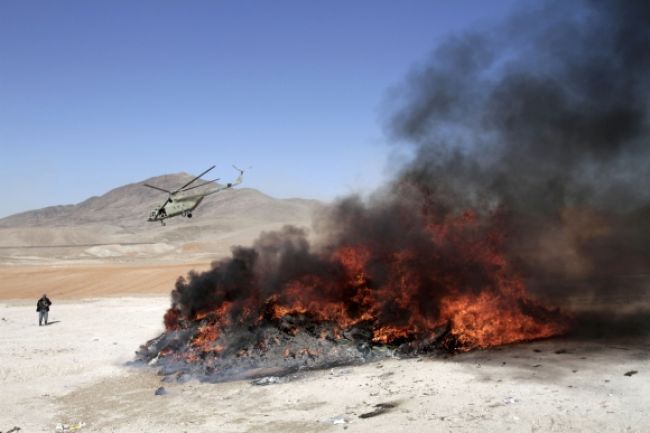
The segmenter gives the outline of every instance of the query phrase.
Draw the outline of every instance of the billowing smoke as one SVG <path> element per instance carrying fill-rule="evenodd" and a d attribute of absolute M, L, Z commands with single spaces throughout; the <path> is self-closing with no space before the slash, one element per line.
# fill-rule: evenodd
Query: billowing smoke
<path fill-rule="evenodd" d="M 574 308 L 584 324 L 612 323 L 610 330 L 647 327 L 646 315 L 633 311 L 633 321 L 593 309 L 600 303 L 646 301 L 650 263 L 650 161 L 648 105 L 650 101 L 650 5 L 647 1 L 558 1 L 518 12 L 498 27 L 449 37 L 391 93 L 388 130 L 396 145 L 410 147 L 414 156 L 393 181 L 367 198 L 345 197 L 320 213 L 314 224 L 316 242 L 311 244 L 302 230 L 290 227 L 262 235 L 252 247 L 235 247 L 232 258 L 213 263 L 213 270 L 179 279 L 165 320 L 170 337 L 154 347 L 156 352 L 175 335 L 189 335 L 180 347 L 193 353 L 186 359 L 209 356 L 223 360 L 223 354 L 249 354 L 271 344 L 261 329 L 295 330 L 296 322 L 314 339 L 327 335 L 330 355 L 351 329 L 367 344 L 437 345 L 453 351 L 561 334 L 567 330 L 567 317 L 552 307 L 553 302 Z"/>
<path fill-rule="evenodd" d="M 403 169 L 400 178 L 426 185 L 438 199 L 452 208 L 503 208 L 510 220 L 508 253 L 532 287 L 546 296 L 584 302 L 600 302 L 615 296 L 633 301 L 648 300 L 650 264 L 650 154 L 648 105 L 650 100 L 650 8 L 648 1 L 557 1 L 518 12 L 498 28 L 452 36 L 436 49 L 427 63 L 414 69 L 389 102 L 396 105 L 388 127 L 395 141 L 414 148 L 415 160 Z"/>

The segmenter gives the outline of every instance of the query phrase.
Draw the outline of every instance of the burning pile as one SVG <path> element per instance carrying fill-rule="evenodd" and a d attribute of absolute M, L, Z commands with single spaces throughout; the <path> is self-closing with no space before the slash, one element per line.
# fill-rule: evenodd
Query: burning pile
<path fill-rule="evenodd" d="M 154 357 L 169 372 L 187 371 L 216 380 L 247 374 L 265 374 L 270 369 L 278 369 L 284 372 L 306 367 L 314 368 L 361 361 L 398 352 L 407 355 L 426 352 L 448 353 L 558 335 L 566 329 L 565 321 L 558 311 L 544 307 L 526 294 L 525 285 L 504 256 L 505 216 L 498 210 L 485 216 L 471 211 L 453 213 L 439 207 L 416 187 L 404 184 L 392 197 L 392 201 L 368 206 L 353 198 L 339 204 L 323 221 L 330 236 L 313 252 L 302 230 L 292 227 L 262 235 L 252 248 L 236 247 L 232 258 L 214 263 L 212 270 L 179 280 L 172 294 L 173 305 L 165 315 L 166 333 L 143 348 L 140 356 L 148 361 Z"/>
<path fill-rule="evenodd" d="M 581 304 L 608 305 L 614 294 L 630 303 L 647 300 L 647 276 L 650 272 L 650 147 L 647 142 L 650 130 L 650 3 L 646 1 L 551 1 L 520 10 L 502 25 L 487 31 L 453 35 L 434 50 L 430 60 L 410 73 L 405 83 L 393 92 L 388 130 L 394 143 L 406 143 L 413 158 L 388 185 L 366 199 L 347 197 L 322 212 L 314 226 L 317 244 L 311 246 L 302 230 L 290 227 L 262 235 L 252 248 L 235 248 L 232 258 L 214 263 L 213 270 L 178 281 L 165 320 L 166 332 L 142 348 L 141 359 L 156 360 L 167 372 L 188 370 L 217 379 L 269 368 L 292 369 L 361 361 L 393 353 L 454 352 L 558 335 L 569 329 L 566 316 L 537 300 L 569 306 L 580 297 Z M 592 319 L 606 323 L 613 315 L 609 312 Z"/>

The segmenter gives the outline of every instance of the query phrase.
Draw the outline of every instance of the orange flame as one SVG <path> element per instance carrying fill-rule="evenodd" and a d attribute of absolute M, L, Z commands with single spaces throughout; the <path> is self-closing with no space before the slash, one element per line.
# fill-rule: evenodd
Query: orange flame
<path fill-rule="evenodd" d="M 457 215 L 431 220 L 424 226 L 434 253 L 429 257 L 421 257 L 410 247 L 396 248 L 390 252 L 375 251 L 368 245 L 340 245 L 324 257 L 336 272 L 333 276 L 304 274 L 285 282 L 278 292 L 262 300 L 257 291 L 238 305 L 238 317 L 232 319 L 233 302 L 223 302 L 215 310 L 195 313 L 189 320 L 200 323 L 191 344 L 198 350 L 218 352 L 224 348 L 217 342 L 224 328 L 249 320 L 259 323 L 264 320 L 279 320 L 287 316 L 305 316 L 311 320 L 331 323 L 330 331 L 321 330 L 321 338 L 340 338 L 343 331 L 363 323 L 372 325 L 372 341 L 380 345 L 430 338 L 445 325 L 455 340 L 455 350 L 466 350 L 547 337 L 564 333 L 568 327 L 564 317 L 558 310 L 545 307 L 527 294 L 524 282 L 512 269 L 504 252 L 505 235 L 496 216 L 482 217 L 471 210 Z M 165 316 L 167 329 L 179 327 L 178 311 L 171 308 Z M 381 263 L 381 273 L 377 273 L 376 263 Z M 293 354 L 287 349 L 285 357 Z"/>

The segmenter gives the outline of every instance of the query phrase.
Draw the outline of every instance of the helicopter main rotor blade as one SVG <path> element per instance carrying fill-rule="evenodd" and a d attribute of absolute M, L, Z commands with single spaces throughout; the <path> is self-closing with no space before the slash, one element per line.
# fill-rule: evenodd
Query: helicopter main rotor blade
<path fill-rule="evenodd" d="M 177 192 L 181 191 L 200 178 L 211 170 L 215 168 L 217 166 L 215 165 L 212 166 L 203 172 L 199 175 L 194 178 L 181 187 L 172 192 L 174 193 L 178 193 Z"/>
<path fill-rule="evenodd" d="M 186 188 L 179 190 L 183 192 L 186 191 L 187 191 L 204 186 L 214 184 L 212 183 L 221 179 L 219 178 L 217 178 L 212 180 L 204 182 L 204 183 Z"/>
<path fill-rule="evenodd" d="M 171 194 L 172 192 L 168 190 L 155 186 L 145 183 L 144 186 L 154 189 Z"/>

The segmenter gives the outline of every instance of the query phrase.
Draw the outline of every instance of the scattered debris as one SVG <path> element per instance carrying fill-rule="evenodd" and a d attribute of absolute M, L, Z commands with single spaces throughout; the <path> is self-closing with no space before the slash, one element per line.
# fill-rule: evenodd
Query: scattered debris
<path fill-rule="evenodd" d="M 631 377 L 631 376 L 636 374 L 639 372 L 635 370 L 631 370 L 627 372 L 623 375 L 626 376 Z"/>
<path fill-rule="evenodd" d="M 533 349 L 533 352 L 539 353 L 543 351 L 539 349 Z"/>
<path fill-rule="evenodd" d="M 565 349 L 560 349 L 553 352 L 556 354 L 565 354 L 569 352 Z"/>
<path fill-rule="evenodd" d="M 519 401 L 515 398 L 510 396 L 504 399 L 504 403 L 507 404 L 513 404 L 518 402 Z"/>
<path fill-rule="evenodd" d="M 373 411 L 361 414 L 358 418 L 368 418 L 380 415 L 385 413 L 398 406 L 397 404 L 388 402 L 390 403 L 380 403 L 375 405 Z"/>
<path fill-rule="evenodd" d="M 70 424 L 57 423 L 55 430 L 56 433 L 71 433 L 76 431 L 80 429 L 86 425 L 83 421 L 75 424 Z"/>
<path fill-rule="evenodd" d="M 251 384 L 253 385 L 264 386 L 268 385 L 281 383 L 281 381 L 280 377 L 276 376 L 267 376 L 252 381 Z"/>
<path fill-rule="evenodd" d="M 158 396 L 166 395 L 167 394 L 167 390 L 163 387 L 162 386 L 156 389 L 154 394 Z"/>
<path fill-rule="evenodd" d="M 341 424 L 345 424 L 349 423 L 349 421 L 344 415 L 340 415 L 338 416 L 337 416 L 322 420 L 323 423 L 331 424 L 336 425 Z"/>
<path fill-rule="evenodd" d="M 531 367 L 535 368 L 538 368 L 542 366 L 542 364 L 536 364 Z"/>
<path fill-rule="evenodd" d="M 11 433 L 20 431 L 21 429 L 20 427 L 14 426 L 14 427 L 7 431 L 6 433 Z M 4 318 L 1 320 L 5 320 Z"/>

